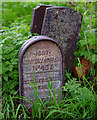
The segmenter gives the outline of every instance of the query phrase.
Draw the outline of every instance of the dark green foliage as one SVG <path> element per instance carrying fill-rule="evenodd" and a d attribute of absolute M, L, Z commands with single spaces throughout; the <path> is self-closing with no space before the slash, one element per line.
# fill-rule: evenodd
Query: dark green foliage
<path fill-rule="evenodd" d="M 31 34 L 30 33 L 30 28 L 29 26 L 24 24 L 21 21 L 21 25 L 19 25 L 16 23 L 12 24 L 11 28 L 3 28 L 3 32 L 4 31 L 2 35 L 3 39 L 1 42 L 3 46 L 2 47 L 2 74 L 3 78 L 2 78 L 4 94 L 8 93 L 13 94 L 15 91 L 14 87 L 18 85 L 19 81 L 17 80 L 19 80 L 18 75 L 19 77 L 18 68 L 18 56 L 21 45 L 28 39 Z"/>
<path fill-rule="evenodd" d="M 79 62 L 77 59 L 82 57 L 83 56 L 91 61 L 93 70 L 93 73 L 95 77 L 94 81 L 92 78 L 91 70 L 89 70 L 88 76 L 84 79 L 88 81 L 87 82 L 90 88 L 88 89 L 87 90 L 87 86 L 82 87 L 81 84 L 75 84 L 76 78 L 71 78 L 69 74 L 67 72 L 65 79 L 68 80 L 64 88 L 64 91 L 66 91 L 66 96 L 62 102 L 59 100 L 56 104 L 55 100 L 54 95 L 53 93 L 54 103 L 50 101 L 50 103 L 44 103 L 44 101 L 39 102 L 39 100 L 37 103 L 37 99 L 34 104 L 33 102 L 32 108 L 33 112 L 31 114 L 33 118 L 41 118 L 41 119 L 46 117 L 47 119 L 53 117 L 57 119 L 58 118 L 71 118 L 73 119 L 82 117 L 83 119 L 86 118 L 93 117 L 94 114 L 95 116 L 95 105 L 94 103 L 96 99 L 97 101 L 97 95 L 95 95 L 95 90 L 94 92 L 93 88 L 97 79 L 97 78 L 95 74 L 96 70 L 95 71 L 94 65 L 97 61 L 97 52 L 95 48 L 95 36 L 95 29 L 97 32 L 95 25 L 95 3 L 93 3 L 92 25 L 91 30 L 92 31 L 90 34 L 90 27 L 91 7 L 91 3 L 86 4 L 86 8 L 84 7 L 85 3 L 80 2 L 79 1 L 77 6 L 74 2 L 75 6 L 68 6 L 68 3 L 47 3 L 47 2 L 44 4 L 55 5 L 65 7 L 69 7 L 79 11 L 83 16 L 83 19 L 80 34 L 79 41 L 78 43 L 76 52 L 74 53 L 75 57 L 75 64 L 79 64 Z M 19 82 L 18 63 L 18 56 L 20 48 L 25 41 L 29 39 L 29 35 L 31 38 L 30 27 L 30 26 L 32 18 L 32 12 L 33 8 L 39 4 L 41 3 L 26 2 L 28 3 L 14 2 L 9 2 L 5 3 L 6 2 L 2 3 L 2 30 L 0 30 L 0 33 L 2 33 L 2 40 L 0 40 L 0 51 L 2 47 L 2 74 L 3 94 L 3 103 L 5 103 L 5 107 L 4 109 L 6 117 L 7 119 L 9 115 L 8 111 L 11 111 L 13 115 L 12 116 L 16 118 L 18 114 L 14 110 L 12 98 L 8 96 L 10 95 L 11 96 L 15 95 L 18 91 Z M 18 105 L 22 107 L 23 115 L 26 117 L 24 118 L 28 117 L 24 110 L 23 105 Z M 48 87 L 49 87 L 50 95 L 52 95 L 51 88 L 50 84 Z M 91 79 L 91 81 L 92 85 L 91 86 L 87 79 Z M 11 107 L 13 108 L 14 113 L 12 112 Z M 17 110 L 18 111 L 20 107 L 18 107 Z M 34 111 L 35 114 L 33 114 Z"/>
<path fill-rule="evenodd" d="M 80 6 L 78 7 L 80 11 L 81 14 L 82 12 L 83 18 L 80 34 L 79 41 L 78 43 L 76 52 L 73 54 L 77 57 L 79 57 L 83 56 L 92 62 L 92 64 L 96 63 L 97 61 L 97 51 L 95 49 L 95 42 L 96 44 L 95 37 L 95 3 L 93 3 L 92 11 L 93 11 L 92 15 L 91 28 L 91 34 L 90 31 L 90 27 L 91 11 L 91 3 L 89 3 L 85 6 L 87 7 L 85 8 L 82 3 L 82 7 Z"/>

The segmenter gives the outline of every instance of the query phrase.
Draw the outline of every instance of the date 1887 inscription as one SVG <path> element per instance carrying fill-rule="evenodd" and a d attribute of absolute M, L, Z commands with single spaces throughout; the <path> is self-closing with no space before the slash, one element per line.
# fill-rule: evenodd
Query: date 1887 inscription
<path fill-rule="evenodd" d="M 51 82 L 53 79 L 53 85 L 52 90 L 54 90 L 62 86 L 63 82 L 63 71 L 64 65 L 62 64 L 63 62 L 62 50 L 61 49 L 55 41 L 48 37 L 44 36 L 37 36 L 32 38 L 21 47 L 19 54 L 19 68 L 20 86 L 20 96 L 24 96 L 33 101 L 34 101 L 34 95 L 33 88 L 29 85 L 28 81 L 32 83 L 33 86 L 33 82 L 32 77 L 34 78 L 36 83 L 37 83 L 38 88 L 38 92 L 41 99 L 45 98 L 49 94 L 48 85 L 48 80 Z M 25 107 L 29 106 L 28 104 L 23 102 L 23 103 Z M 34 76 L 33 74 L 34 71 Z M 57 97 L 57 92 L 56 95 Z"/>

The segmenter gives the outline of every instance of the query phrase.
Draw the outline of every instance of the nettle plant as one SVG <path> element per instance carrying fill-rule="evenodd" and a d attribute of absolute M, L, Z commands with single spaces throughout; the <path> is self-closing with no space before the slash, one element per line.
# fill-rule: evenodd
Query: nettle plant
<path fill-rule="evenodd" d="M 30 34 L 31 36 L 30 30 L 30 26 L 29 26 L 25 24 L 24 25 L 22 21 L 20 26 L 18 23 L 11 24 L 11 28 L 3 27 L 2 30 L 2 41 L 0 42 L 2 46 L 2 76 L 3 92 L 3 96 L 5 96 L 9 94 L 15 94 L 16 90 L 17 88 L 18 90 L 18 83 L 19 85 L 18 79 L 19 81 L 18 75 L 19 77 L 18 68 L 18 56 L 20 48 L 24 42 L 28 39 L 29 39 Z"/>
<path fill-rule="evenodd" d="M 95 44 L 97 41 L 95 41 L 95 29 L 96 31 L 95 24 L 95 3 L 87 3 L 89 4 L 85 4 L 82 15 L 83 15 L 83 19 L 81 28 L 80 35 L 78 43 L 76 52 L 74 54 L 77 61 L 77 58 L 81 58 L 83 56 L 88 60 L 90 61 L 91 65 L 90 75 L 92 72 L 92 76 L 95 76 L 95 71 L 96 73 L 94 66 L 97 61 L 97 52 L 95 46 Z"/>

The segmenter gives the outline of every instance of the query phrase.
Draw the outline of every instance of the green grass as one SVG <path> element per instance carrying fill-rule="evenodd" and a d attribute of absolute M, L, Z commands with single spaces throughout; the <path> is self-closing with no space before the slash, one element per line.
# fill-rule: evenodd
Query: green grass
<path fill-rule="evenodd" d="M 12 119 L 19 118 L 23 115 L 24 118 L 28 117 L 27 116 L 26 112 L 22 104 L 18 104 L 17 109 L 13 100 L 14 99 L 18 99 L 15 97 L 11 97 L 11 95 L 9 95 L 9 99 L 3 98 L 4 101 L 3 102 L 5 103 L 3 107 L 3 109 L 1 115 L 1 119 L 8 119 L 8 118 Z M 19 116 L 19 112 L 21 111 L 21 113 Z"/>
<path fill-rule="evenodd" d="M 64 90 L 60 90 L 58 98 L 55 97 L 55 90 L 53 93 L 52 90 L 53 81 L 52 80 L 51 85 L 49 81 L 48 80 L 48 85 L 49 93 L 50 93 L 47 97 L 49 96 L 50 97 L 49 101 L 46 101 L 45 99 L 41 100 L 38 94 L 38 90 L 37 83 L 36 85 L 34 78 L 33 81 L 33 86 L 30 82 L 29 85 L 30 85 L 34 88 L 33 89 L 35 96 L 35 101 L 32 103 L 28 98 L 24 97 L 20 98 L 22 99 L 26 101 L 27 101 L 32 104 L 30 107 L 26 109 L 25 110 L 22 104 L 19 104 L 15 109 L 15 103 L 14 105 L 13 99 L 17 99 L 15 97 L 11 97 L 9 94 L 9 99 L 7 99 L 5 100 L 5 104 L 3 110 L 2 118 L 16 118 L 20 116 L 23 116 L 23 118 L 32 118 L 36 120 L 41 119 L 52 119 L 50 118 L 56 119 L 60 118 L 61 119 L 82 119 L 92 119 L 96 117 L 96 108 L 97 108 L 96 104 L 97 96 L 96 92 L 92 89 L 93 87 L 93 85 L 90 86 L 91 89 L 88 89 L 87 86 L 82 86 L 80 82 L 78 83 L 76 83 L 77 79 L 76 78 L 72 78 L 67 80 L 69 81 L 64 84 L 66 85 L 62 87 L 63 89 Z M 61 98 L 62 91 L 65 91 L 65 96 L 63 96 L 62 100 Z M 66 73 L 66 77 L 69 78 L 72 76 L 68 73 Z M 18 116 L 19 109 L 21 112 L 22 113 Z M 31 112 L 32 111 L 28 112 L 28 110 L 29 108 L 33 111 Z"/>
<path fill-rule="evenodd" d="M 95 117 L 96 115 L 97 103 L 97 91 L 94 91 L 94 87 L 97 81 L 96 71 L 94 65 L 97 61 L 96 56 L 97 58 L 96 50 L 93 48 L 88 52 L 86 43 L 85 38 L 87 41 L 88 45 L 94 46 L 95 44 L 95 20 L 95 3 L 93 3 L 92 29 L 92 33 L 90 35 L 90 28 L 89 30 L 91 11 L 90 12 L 91 6 L 89 2 L 86 7 L 86 12 L 84 9 L 84 2 L 78 3 L 78 10 L 83 16 L 82 26 L 81 28 L 79 40 L 75 54 L 74 52 L 75 58 L 75 65 L 79 65 L 79 67 L 81 66 L 80 61 L 80 59 L 83 55 L 86 58 L 91 60 L 94 78 L 94 80 L 92 76 L 91 70 L 90 69 L 86 77 L 85 78 L 82 74 L 82 79 L 76 80 L 78 79 L 66 72 L 65 75 L 65 82 L 66 80 L 65 86 L 62 87 L 63 91 L 65 91 L 65 95 L 61 101 L 61 95 L 59 95 L 63 92 L 60 90 L 58 99 L 55 98 L 55 93 L 52 92 L 52 83 L 51 85 L 48 81 L 48 88 L 50 93 L 49 95 L 50 99 L 49 101 L 41 100 L 38 95 L 38 93 L 35 89 L 35 85 L 37 88 L 37 84 L 34 82 L 35 83 L 33 88 L 35 95 L 35 100 L 33 103 L 26 98 L 21 98 L 28 101 L 32 104 L 31 108 L 33 112 L 28 112 L 28 109 L 25 110 L 22 104 L 15 104 L 15 101 L 18 101 L 19 98 L 18 93 L 19 76 L 18 73 L 18 55 L 20 48 L 25 41 L 29 39 L 29 37 L 31 37 L 30 29 L 32 17 L 32 12 L 33 8 L 39 4 L 41 3 L 26 2 L 28 3 L 18 2 L 6 2 L 2 3 L 2 30 L 0 30 L 0 32 L 2 35 L 2 40 L 0 40 L 0 52 L 2 49 L 2 72 L 2 79 L 3 89 L 2 93 L 3 93 L 2 101 L 3 107 L 2 111 L 3 110 L 1 114 L 2 118 L 15 118 L 19 117 L 19 118 L 23 117 L 25 118 L 44 119 L 58 118 L 71 119 L 81 119 L 79 118 L 86 119 L 84 118 L 90 119 Z M 68 6 L 68 3 L 64 3 L 48 2 L 46 1 L 44 4 L 54 5 L 68 7 L 73 8 L 75 11 L 77 8 L 72 6 Z M 76 81 L 80 82 L 76 84 Z M 83 81 L 83 85 L 80 83 Z M 90 51 L 90 55 L 89 57 L 89 53 Z M 52 98 L 50 97 L 53 96 Z"/>

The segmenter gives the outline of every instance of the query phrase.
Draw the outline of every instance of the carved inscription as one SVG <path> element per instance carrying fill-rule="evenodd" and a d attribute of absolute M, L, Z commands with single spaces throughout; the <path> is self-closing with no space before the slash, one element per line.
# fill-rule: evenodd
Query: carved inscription
<path fill-rule="evenodd" d="M 34 59 L 24 60 L 24 63 L 25 65 L 28 64 L 26 65 L 31 64 L 33 63 L 34 64 L 45 63 L 50 63 L 57 62 L 61 59 L 58 57 L 49 57 L 47 58 L 40 58 Z"/>
<path fill-rule="evenodd" d="M 62 87 L 62 54 L 58 46 L 54 42 L 50 41 L 38 41 L 33 44 L 28 48 L 27 49 L 24 54 L 23 59 L 23 84 L 24 96 L 25 96 L 31 100 L 33 101 L 34 99 L 34 95 L 33 88 L 29 85 L 28 81 L 32 83 L 33 86 L 33 81 L 32 77 L 34 78 L 36 83 L 37 83 L 39 95 L 41 99 L 45 98 L 49 94 L 48 85 L 48 79 L 51 82 L 53 79 L 53 85 L 52 90 L 59 88 L 61 85 Z M 34 72 L 34 76 L 33 74 Z"/>

